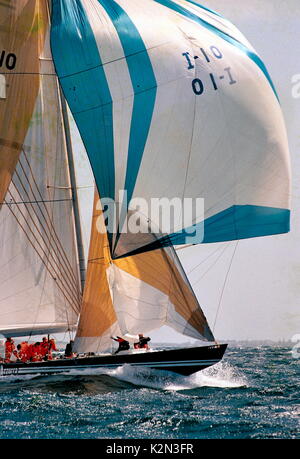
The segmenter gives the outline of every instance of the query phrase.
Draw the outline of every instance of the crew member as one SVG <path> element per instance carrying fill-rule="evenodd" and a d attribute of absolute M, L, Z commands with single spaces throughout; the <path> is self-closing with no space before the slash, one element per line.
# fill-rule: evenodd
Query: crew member
<path fill-rule="evenodd" d="M 148 342 L 151 340 L 150 337 L 144 337 L 143 334 L 139 334 L 139 341 L 136 343 L 134 343 L 134 348 L 137 349 L 150 349 Z"/>
<path fill-rule="evenodd" d="M 27 353 L 28 361 L 33 361 L 33 360 L 35 357 L 35 345 L 34 343 L 30 343 L 29 345 L 28 343 Z"/>
<path fill-rule="evenodd" d="M 25 363 L 26 362 L 29 360 L 28 351 L 28 342 L 23 342 L 17 345 L 17 356 L 18 360 Z"/>
<path fill-rule="evenodd" d="M 8 363 L 12 360 L 11 359 L 12 354 L 14 354 L 16 356 L 17 356 L 17 352 L 15 348 L 14 340 L 10 337 L 8 337 L 5 343 L 5 362 Z"/>
<path fill-rule="evenodd" d="M 73 346 L 74 342 L 73 340 L 69 340 L 71 341 L 66 345 L 64 357 L 67 358 L 72 358 L 76 355 L 73 352 Z"/>
<path fill-rule="evenodd" d="M 47 338 L 45 337 L 43 337 L 41 345 L 40 344 L 42 360 L 47 360 L 48 356 L 49 348 L 49 343 Z"/>
<path fill-rule="evenodd" d="M 41 343 L 39 342 L 35 342 L 37 343 L 32 344 L 29 346 L 30 350 L 30 360 L 33 362 L 37 361 L 41 361 L 42 360 L 41 349 Z"/>
<path fill-rule="evenodd" d="M 116 354 L 121 351 L 129 350 L 130 349 L 130 345 L 129 342 L 118 336 L 116 337 L 111 337 L 113 340 L 118 342 L 119 344 L 119 346 L 117 350 L 114 354 Z"/>
<path fill-rule="evenodd" d="M 18 344 L 17 347 L 17 359 L 18 361 L 22 361 L 21 345 L 22 344 Z"/>
<path fill-rule="evenodd" d="M 53 360 L 52 350 L 53 351 L 57 351 L 57 349 L 56 344 L 54 339 L 53 338 L 49 340 L 49 347 L 48 356 L 48 360 Z"/>

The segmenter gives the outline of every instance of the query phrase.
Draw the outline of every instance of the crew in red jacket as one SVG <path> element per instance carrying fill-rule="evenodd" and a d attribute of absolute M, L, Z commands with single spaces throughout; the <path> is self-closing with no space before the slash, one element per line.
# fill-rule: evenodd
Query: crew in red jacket
<path fill-rule="evenodd" d="M 11 358 L 12 354 L 16 355 L 17 357 L 17 351 L 16 351 L 14 342 L 12 338 L 10 337 L 8 337 L 5 343 L 5 362 L 7 363 L 11 362 Z"/>
<path fill-rule="evenodd" d="M 52 351 L 57 351 L 56 344 L 54 339 L 50 339 L 49 342 L 48 359 L 48 360 L 52 360 L 53 358 Z"/>
<path fill-rule="evenodd" d="M 27 341 L 25 341 L 18 344 L 17 349 L 17 356 L 18 360 L 23 361 L 21 362 L 26 362 L 30 360 L 29 351 L 29 346 Z"/>
<path fill-rule="evenodd" d="M 41 355 L 43 360 L 46 360 L 48 357 L 50 343 L 49 343 L 47 338 L 45 337 L 43 337 L 42 342 L 40 346 L 41 350 Z"/>
<path fill-rule="evenodd" d="M 35 342 L 37 343 L 31 344 L 29 346 L 29 353 L 30 361 L 32 361 L 33 362 L 42 360 L 41 351 L 41 343 L 39 342 Z"/>

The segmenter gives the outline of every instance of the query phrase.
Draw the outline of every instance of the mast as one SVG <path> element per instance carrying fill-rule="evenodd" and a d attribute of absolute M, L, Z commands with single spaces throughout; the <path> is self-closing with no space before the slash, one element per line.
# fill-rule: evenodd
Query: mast
<path fill-rule="evenodd" d="M 62 92 L 61 88 L 59 88 L 62 111 L 67 153 L 72 194 L 73 205 L 74 213 L 75 227 L 78 255 L 80 275 L 81 287 L 82 293 L 84 287 L 86 270 L 81 228 L 80 219 L 80 215 L 78 201 L 78 196 L 76 182 L 76 177 L 74 165 L 73 154 L 73 150 L 71 140 L 70 129 L 66 103 Z"/>

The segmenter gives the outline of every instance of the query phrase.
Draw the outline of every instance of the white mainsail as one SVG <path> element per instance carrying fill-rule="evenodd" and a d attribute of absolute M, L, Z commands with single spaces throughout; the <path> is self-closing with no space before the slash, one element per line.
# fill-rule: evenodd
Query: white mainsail
<path fill-rule="evenodd" d="M 9 117 L 11 124 L 9 133 L 11 145 L 15 137 L 15 160 L 17 164 L 11 178 L 8 190 L 3 190 L 5 198 L 0 211 L 0 333 L 10 336 L 21 336 L 70 330 L 76 326 L 81 302 L 80 282 L 78 276 L 78 261 L 74 227 L 74 218 L 65 137 L 60 104 L 58 83 L 52 61 L 49 43 L 49 15 L 46 1 L 27 1 L 18 2 L 17 12 L 12 4 L 1 4 L 0 9 L 6 13 L 5 18 L 10 27 L 0 26 L 0 44 L 6 41 L 14 44 L 16 37 L 21 36 L 24 40 L 16 51 L 16 65 L 14 69 L 6 70 L 11 83 L 7 91 L 6 98 L 0 100 L 0 138 L 3 139 L 7 133 L 5 120 Z M 27 67 L 28 51 L 24 37 L 32 43 L 31 65 L 35 68 L 33 78 L 37 89 L 26 87 L 25 82 L 31 77 Z M 12 95 L 17 92 L 19 106 L 11 107 Z M 35 98 L 30 105 L 26 100 L 34 94 Z M 2 144 L 0 154 L 4 155 L 6 146 Z M 22 141 L 20 130 L 24 137 Z"/>

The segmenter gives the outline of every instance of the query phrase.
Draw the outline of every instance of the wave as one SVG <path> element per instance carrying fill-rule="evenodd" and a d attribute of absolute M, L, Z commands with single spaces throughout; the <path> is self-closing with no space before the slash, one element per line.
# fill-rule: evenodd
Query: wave
<path fill-rule="evenodd" d="M 164 371 L 134 367 L 127 365 L 123 366 L 109 373 L 116 378 L 126 381 L 134 385 L 148 387 L 163 390 L 178 391 L 195 389 L 203 387 L 232 388 L 240 388 L 248 385 L 245 377 L 236 371 L 237 370 L 229 364 L 224 362 L 220 362 L 213 366 L 189 376 L 182 376 L 177 374 Z"/>
<path fill-rule="evenodd" d="M 37 389 L 45 391 L 72 392 L 76 391 L 85 392 L 111 392 L 142 387 L 168 391 L 185 391 L 197 389 L 205 387 L 224 388 L 236 388 L 247 386 L 247 382 L 244 376 L 238 373 L 236 369 L 226 362 L 222 361 L 215 365 L 190 376 L 182 376 L 171 372 L 131 366 L 126 364 L 115 369 L 109 369 L 99 368 L 80 370 L 76 369 L 55 375 L 35 375 L 21 376 L 15 375 L 0 377 L 0 393 L 10 391 L 24 389 Z"/>
<path fill-rule="evenodd" d="M 53 392 L 61 394 L 66 393 L 85 393 L 92 394 L 113 392 L 133 388 L 132 384 L 125 382 L 104 374 L 88 374 L 84 375 L 80 374 L 74 374 L 64 373 L 64 374 L 44 376 L 46 375 L 35 375 L 26 379 L 15 376 L 10 377 L 4 381 L 0 380 L 0 393 L 10 393 L 16 391 L 26 391 Z"/>

